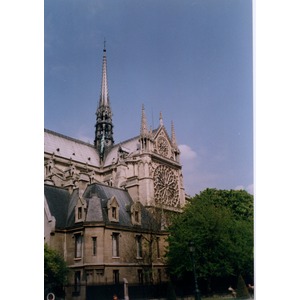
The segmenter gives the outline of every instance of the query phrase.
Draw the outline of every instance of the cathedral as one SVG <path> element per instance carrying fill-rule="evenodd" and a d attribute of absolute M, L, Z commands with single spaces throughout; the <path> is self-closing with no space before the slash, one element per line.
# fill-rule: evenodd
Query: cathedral
<path fill-rule="evenodd" d="M 155 286 L 169 281 L 165 258 L 167 243 L 169 218 L 172 214 L 181 212 L 186 202 L 179 148 L 177 144 L 173 121 L 169 135 L 164 125 L 161 113 L 159 117 L 159 123 L 156 129 L 151 129 L 148 125 L 144 106 L 142 106 L 140 128 L 137 128 L 137 136 L 117 144 L 114 143 L 112 114 L 108 89 L 106 48 L 104 46 L 103 53 L 101 90 L 96 116 L 94 145 L 45 129 L 44 133 L 44 242 L 61 253 L 70 269 L 68 283 L 65 289 L 66 299 L 91 299 L 100 293 L 99 299 L 112 299 L 112 288 L 119 293 L 119 297 L 124 298 L 123 290 L 116 288 L 126 283 L 129 290 L 148 285 Z"/>

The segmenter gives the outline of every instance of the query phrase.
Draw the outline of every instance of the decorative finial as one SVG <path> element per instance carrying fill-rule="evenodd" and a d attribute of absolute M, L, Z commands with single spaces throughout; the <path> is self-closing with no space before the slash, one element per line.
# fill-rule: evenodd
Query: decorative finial
<path fill-rule="evenodd" d="M 140 133 L 142 137 L 143 135 L 143 137 L 147 136 L 147 131 L 148 133 L 147 126 L 147 122 L 145 112 L 144 104 L 142 104 L 142 110 L 141 125 L 141 129 Z"/>
<path fill-rule="evenodd" d="M 160 112 L 160 120 L 159 118 L 160 122 L 160 126 L 163 126 L 163 123 L 162 112 Z"/>
<path fill-rule="evenodd" d="M 173 145 L 173 146 L 177 148 L 177 144 L 176 139 L 174 126 L 173 119 L 171 122 L 171 141 Z"/>

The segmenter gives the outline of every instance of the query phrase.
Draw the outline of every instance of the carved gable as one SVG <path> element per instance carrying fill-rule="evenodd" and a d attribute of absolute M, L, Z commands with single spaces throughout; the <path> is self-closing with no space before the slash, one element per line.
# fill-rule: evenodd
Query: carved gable
<path fill-rule="evenodd" d="M 157 133 L 155 137 L 154 151 L 163 156 L 169 158 L 171 158 L 172 154 L 171 143 L 167 133 L 166 132 L 163 126 Z"/>

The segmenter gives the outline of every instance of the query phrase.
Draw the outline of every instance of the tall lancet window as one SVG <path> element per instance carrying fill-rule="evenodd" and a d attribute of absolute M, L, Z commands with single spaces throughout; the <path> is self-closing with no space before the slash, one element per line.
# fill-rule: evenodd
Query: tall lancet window
<path fill-rule="evenodd" d="M 140 235 L 136 236 L 136 240 L 137 252 L 137 258 L 142 258 L 142 237 L 143 236 Z"/>
<path fill-rule="evenodd" d="M 119 233 L 113 233 L 112 236 L 112 256 L 115 257 L 119 257 Z"/>
<path fill-rule="evenodd" d="M 82 236 L 80 232 L 79 234 L 75 234 L 75 258 L 81 258 L 82 256 Z"/>

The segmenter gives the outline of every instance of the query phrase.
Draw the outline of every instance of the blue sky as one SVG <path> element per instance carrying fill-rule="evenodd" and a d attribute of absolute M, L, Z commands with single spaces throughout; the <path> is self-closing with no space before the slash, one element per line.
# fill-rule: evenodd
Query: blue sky
<path fill-rule="evenodd" d="M 22 249 L 27 259 L 22 261 L 23 269 L 32 268 L 32 261 L 40 261 L 36 271 L 19 283 L 20 291 L 34 290 L 36 295 L 43 295 L 43 252 L 39 241 L 43 234 L 43 162 L 43 126 L 74 137 L 93 138 L 95 111 L 100 91 L 103 38 L 107 39 L 110 93 L 114 112 L 115 136 L 118 140 L 137 134 L 136 127 L 140 120 L 141 103 L 145 103 L 148 119 L 158 123 L 158 114 L 161 109 L 167 127 L 170 119 L 174 120 L 178 142 L 192 151 L 182 151 L 182 157 L 186 189 L 192 194 L 206 187 L 231 188 L 240 185 L 246 186 L 253 181 L 251 121 L 249 72 L 251 60 L 249 31 L 251 31 L 250 2 L 245 0 L 235 1 L 151 1 L 152 5 L 164 3 L 165 7 L 156 7 L 160 14 L 154 15 L 154 8 L 142 7 L 148 2 L 112 1 L 81 1 L 3 1 L 0 12 L 1 48 L 1 127 L 2 186 L 5 212 L 14 211 L 14 220 L 23 220 L 25 213 L 27 227 L 30 228 L 31 246 Z M 276 268 L 283 274 L 295 275 L 299 267 L 299 241 L 294 237 L 299 235 L 299 211 L 298 206 L 300 155 L 299 130 L 300 126 L 299 109 L 300 90 L 299 79 L 300 60 L 299 25 L 299 1 L 290 0 L 282 1 L 255 1 L 254 89 L 255 101 L 255 229 L 256 282 L 266 287 L 257 291 L 258 299 L 277 299 L 278 291 L 273 288 L 278 279 L 278 272 L 272 272 L 276 260 Z M 15 258 L 18 253 L 19 245 L 28 243 L 28 235 L 18 235 L 18 239 L 11 239 L 11 231 L 20 232 L 19 222 L 11 223 L 11 214 L 7 213 L 0 219 L 12 229 L 3 231 L 3 240 L 10 240 L 10 247 L 3 248 L 3 256 Z M 281 276 L 280 281 L 283 286 L 296 287 L 284 290 L 286 298 L 292 299 L 297 292 L 298 276 Z M 9 279 L 1 292 L 9 298 L 16 285 Z M 7 259 L 3 265 L 8 279 L 16 275 L 11 265 L 11 260 Z M 16 183 L 19 191 L 25 191 L 24 201 L 18 196 L 18 210 L 11 191 L 16 191 Z M 153 13 L 136 21 L 136 11 Z M 165 27 L 157 22 L 163 14 Z M 228 64 L 232 65 L 232 72 L 228 71 Z M 227 70 L 227 75 L 219 70 Z M 233 50 L 234 56 L 228 56 Z M 158 78 L 163 73 L 166 77 Z"/>
<path fill-rule="evenodd" d="M 109 93 L 113 112 L 114 134 L 115 143 L 139 134 L 142 104 L 144 104 L 149 125 L 156 128 L 159 124 L 159 113 L 162 112 L 165 127 L 170 133 L 171 121 L 173 120 L 178 144 L 180 145 L 185 187 L 188 194 L 193 195 L 208 187 L 212 188 L 229 189 L 244 188 L 253 194 L 253 65 L 252 0 L 217 0 L 187 1 L 168 0 L 162 1 L 151 0 L 93 1 L 45 0 L 44 5 L 44 127 L 92 143 L 94 138 L 95 113 L 100 93 L 103 42 L 106 38 Z"/>

